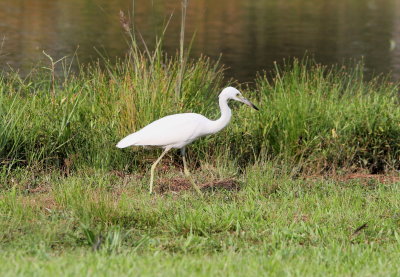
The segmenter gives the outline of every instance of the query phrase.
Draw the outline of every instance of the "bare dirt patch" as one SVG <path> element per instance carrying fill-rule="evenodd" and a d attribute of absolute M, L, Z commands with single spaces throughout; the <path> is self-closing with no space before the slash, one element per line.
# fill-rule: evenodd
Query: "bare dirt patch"
<path fill-rule="evenodd" d="M 20 200 L 23 205 L 26 206 L 34 208 L 39 209 L 47 213 L 51 213 L 53 210 L 57 210 L 61 208 L 60 207 L 59 205 L 55 200 L 52 195 L 48 194 L 38 194 L 34 196 L 26 196 L 21 198 Z"/>
<path fill-rule="evenodd" d="M 376 181 L 380 183 L 388 184 L 393 183 L 400 182 L 400 176 L 381 175 L 379 174 L 368 174 L 356 173 L 352 173 L 354 174 L 349 174 L 342 177 L 342 181 L 346 181 L 354 179 L 363 181 L 367 181 L 372 180 Z"/>
<path fill-rule="evenodd" d="M 210 182 L 200 185 L 200 188 L 203 190 L 207 190 L 222 189 L 230 191 L 239 191 L 240 189 L 240 183 L 233 179 L 225 179 L 223 180 L 222 180 Z"/>
<path fill-rule="evenodd" d="M 351 173 L 340 175 L 326 175 L 328 176 L 316 175 L 304 177 L 307 179 L 312 179 L 316 180 L 321 179 L 326 179 L 324 180 L 330 179 L 342 182 L 347 182 L 353 180 L 359 182 L 364 185 L 370 186 L 376 184 L 391 184 L 395 183 L 400 182 L 400 176 L 391 175 L 377 174 L 371 174 L 359 172 L 355 173 Z"/>
<path fill-rule="evenodd" d="M 37 186 L 28 188 L 27 191 L 31 194 L 40 194 L 49 193 L 51 190 L 51 188 L 49 184 L 42 184 Z"/>
<path fill-rule="evenodd" d="M 185 178 L 164 178 L 159 180 L 157 185 L 155 187 L 156 192 L 161 194 L 170 192 L 174 192 L 176 193 L 181 191 L 192 190 L 192 186 L 189 180 Z M 223 180 L 213 181 L 201 184 L 198 184 L 199 188 L 203 191 L 217 190 L 238 191 L 240 190 L 240 184 L 236 180 L 232 179 L 225 179 Z"/>

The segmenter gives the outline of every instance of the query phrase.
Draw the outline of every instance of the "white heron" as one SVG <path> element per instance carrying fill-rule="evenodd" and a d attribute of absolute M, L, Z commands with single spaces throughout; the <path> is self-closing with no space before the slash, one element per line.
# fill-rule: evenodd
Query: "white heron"
<path fill-rule="evenodd" d="M 220 118 L 216 120 L 211 120 L 197 113 L 183 113 L 166 116 L 151 123 L 140 130 L 127 136 L 118 142 L 116 147 L 121 148 L 125 148 L 131 146 L 154 146 L 164 148 L 164 151 L 151 167 L 151 172 L 149 188 L 151 194 L 153 189 L 154 171 L 156 166 L 167 152 L 173 148 L 181 149 L 185 175 L 188 177 L 194 189 L 201 195 L 200 189 L 191 178 L 190 173 L 187 167 L 185 156 L 185 147 L 192 142 L 197 139 L 204 136 L 216 133 L 224 128 L 230 121 L 232 113 L 228 105 L 228 100 L 232 99 L 244 103 L 257 110 L 259 110 L 255 105 L 245 98 L 242 95 L 238 90 L 232 87 L 228 87 L 223 89 L 219 96 L 219 103 L 221 114 Z"/>

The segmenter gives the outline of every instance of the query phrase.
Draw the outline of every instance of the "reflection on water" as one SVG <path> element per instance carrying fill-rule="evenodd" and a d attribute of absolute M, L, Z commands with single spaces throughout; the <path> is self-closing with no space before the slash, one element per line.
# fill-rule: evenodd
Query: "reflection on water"
<path fill-rule="evenodd" d="M 326 64 L 338 63 L 363 57 L 368 71 L 379 73 L 393 72 L 393 77 L 400 80 L 400 1 L 396 0 L 256 0 L 192 0 L 189 4 L 187 23 L 187 43 L 196 31 L 195 42 L 192 49 L 192 56 L 198 56 L 203 53 L 216 59 L 222 54 L 221 61 L 230 68 L 227 73 L 242 81 L 253 81 L 256 71 L 272 69 L 274 61 L 280 62 L 290 57 L 302 57 L 306 53 L 313 55 L 317 61 Z M 0 60 L 3 69 L 9 65 L 22 71 L 26 70 L 43 58 L 43 50 L 56 58 L 73 54 L 78 46 L 79 62 L 88 62 L 98 57 L 95 48 L 111 57 L 124 55 L 127 47 L 119 22 L 118 10 L 130 11 L 132 0 L 18 0 L 10 1 L 0 0 L 0 37 L 5 37 Z M 180 24 L 180 0 L 135 0 L 135 22 L 138 29 L 149 43 L 157 32 L 159 33 L 170 14 L 174 14 L 169 26 L 164 45 L 168 52 L 175 53 L 178 48 Z"/>

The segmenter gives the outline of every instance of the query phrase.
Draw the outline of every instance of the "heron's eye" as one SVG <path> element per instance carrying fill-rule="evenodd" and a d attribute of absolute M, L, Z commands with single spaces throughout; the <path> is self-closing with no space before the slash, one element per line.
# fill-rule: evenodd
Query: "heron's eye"
<path fill-rule="evenodd" d="M 238 93 L 237 92 L 236 97 L 240 97 L 240 93 Z"/>

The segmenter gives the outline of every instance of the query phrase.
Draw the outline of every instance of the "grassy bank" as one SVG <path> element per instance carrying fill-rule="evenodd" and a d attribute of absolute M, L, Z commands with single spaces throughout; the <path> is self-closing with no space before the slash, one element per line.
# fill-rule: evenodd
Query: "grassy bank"
<path fill-rule="evenodd" d="M 142 60 L 140 70 L 128 59 L 102 69 L 98 65 L 82 68 L 78 74 L 69 75 L 54 81 L 42 72 L 35 72 L 23 80 L 16 74 L 3 73 L 0 79 L 0 157 L 3 168 L 11 169 L 21 166 L 33 166 L 40 169 L 53 168 L 70 170 L 88 167 L 134 171 L 143 167 L 143 160 L 154 157 L 155 152 L 138 150 L 118 150 L 114 146 L 119 139 L 160 117 L 177 112 L 199 112 L 213 119 L 219 116 L 217 97 L 222 87 L 226 86 L 221 68 L 207 60 L 201 59 L 188 63 L 184 72 L 181 95 L 176 96 L 176 85 L 179 81 L 180 61 L 173 58 L 159 57 L 156 63 L 143 56 L 139 56 Z M 256 160 L 262 161 L 271 160 L 288 162 L 296 167 L 299 172 L 318 172 L 365 169 L 372 173 L 377 173 L 399 169 L 400 141 L 400 111 L 398 107 L 398 86 L 381 79 L 367 82 L 363 79 L 361 67 L 349 70 L 322 67 L 311 62 L 295 62 L 291 65 L 277 70 L 272 81 L 263 76 L 256 79 L 256 89 L 242 88 L 244 94 L 255 101 L 261 108 L 259 113 L 234 103 L 234 120 L 224 131 L 217 135 L 203 139 L 188 148 L 192 162 L 234 160 L 243 168 L 250 165 Z"/>

